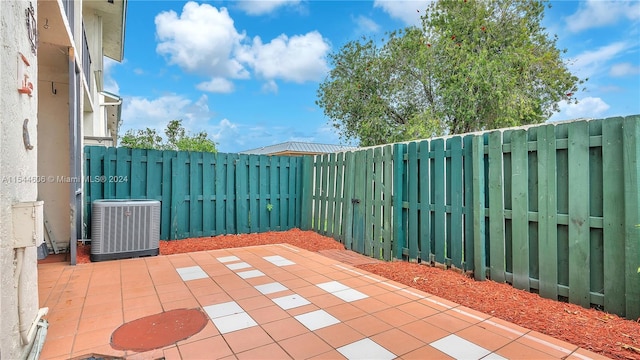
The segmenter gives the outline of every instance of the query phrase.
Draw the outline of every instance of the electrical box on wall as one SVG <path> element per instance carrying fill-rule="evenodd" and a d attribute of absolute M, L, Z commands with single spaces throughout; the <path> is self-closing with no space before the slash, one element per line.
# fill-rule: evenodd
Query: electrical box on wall
<path fill-rule="evenodd" d="M 43 226 L 43 201 L 32 201 L 30 202 L 25 202 L 17 203 L 12 206 L 13 234 L 14 246 L 12 247 L 17 248 L 33 246 L 38 246 L 44 241 Z"/>

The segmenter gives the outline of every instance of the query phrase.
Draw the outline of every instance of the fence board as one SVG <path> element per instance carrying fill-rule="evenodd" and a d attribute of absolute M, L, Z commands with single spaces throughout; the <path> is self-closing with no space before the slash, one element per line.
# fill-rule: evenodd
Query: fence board
<path fill-rule="evenodd" d="M 452 265 L 460 269 L 463 269 L 463 253 L 464 249 L 463 238 L 463 180 L 462 147 L 462 137 L 457 136 L 447 140 L 448 144 L 451 150 L 451 167 L 450 176 L 447 181 L 451 190 L 451 206 L 450 227 L 451 229 L 449 242 L 451 243 L 451 255 Z"/>
<path fill-rule="evenodd" d="M 393 192 L 394 196 L 393 205 L 394 208 L 393 213 L 394 233 L 393 238 L 392 251 L 397 259 L 402 259 L 403 255 L 403 250 L 406 244 L 405 233 L 403 219 L 404 211 L 403 207 L 404 181 L 404 154 L 406 150 L 406 144 L 394 144 L 393 181 Z"/>
<path fill-rule="evenodd" d="M 406 169 L 408 182 L 408 196 L 409 206 L 407 211 L 408 221 L 408 233 L 407 244 L 409 252 L 408 255 L 410 259 L 418 259 L 419 242 L 418 223 L 418 204 L 419 194 L 418 196 L 419 183 L 421 188 L 426 185 L 420 183 L 428 179 L 419 177 L 417 144 L 414 142 L 409 142 L 407 149 L 408 160 Z M 426 187 L 428 190 L 428 181 Z"/>
<path fill-rule="evenodd" d="M 373 150 L 373 163 L 374 168 L 373 179 L 373 234 L 372 238 L 373 246 L 373 257 L 379 259 L 383 258 L 382 244 L 383 240 L 382 234 L 383 228 L 382 216 L 383 212 L 383 197 L 382 166 L 383 168 L 382 148 L 379 147 Z"/>
<path fill-rule="evenodd" d="M 431 191 L 430 188 L 430 176 L 429 141 L 424 140 L 419 143 L 419 172 L 420 186 L 419 190 L 420 232 L 420 257 L 421 261 L 429 262 L 431 259 L 431 245 L 432 241 L 431 234 L 431 221 L 430 198 Z"/>
<path fill-rule="evenodd" d="M 335 207 L 335 225 L 336 230 L 334 231 L 336 240 L 343 242 L 344 240 L 344 195 L 343 191 L 344 179 L 344 161 L 345 153 L 338 153 L 336 159 L 337 174 L 336 174 Z"/>
<path fill-rule="evenodd" d="M 485 214 L 485 163 L 484 139 L 482 135 L 472 137 L 472 156 L 472 160 L 473 182 L 473 230 L 473 253 L 474 255 L 473 260 L 474 278 L 477 280 L 485 280 L 486 276 L 486 262 L 485 225 L 486 221 Z"/>
<path fill-rule="evenodd" d="M 435 193 L 434 200 L 434 207 L 435 219 L 432 225 L 434 228 L 435 261 L 442 264 L 445 264 L 446 250 L 446 225 L 445 170 L 445 155 L 444 148 L 445 144 L 443 139 L 436 139 L 431 142 L 431 150 L 434 154 L 434 168 L 431 174 L 433 176 L 432 185 Z"/>
<path fill-rule="evenodd" d="M 624 171 L 625 215 L 625 283 L 626 317 L 630 319 L 640 318 L 640 228 L 636 226 L 640 223 L 640 179 L 640 115 L 624 118 L 623 129 L 623 139 L 624 151 L 623 155 Z"/>
<path fill-rule="evenodd" d="M 556 187 L 556 141 L 554 125 L 547 125 L 540 128 L 538 132 L 538 181 L 539 185 L 538 194 L 538 222 L 540 238 L 538 251 L 540 255 L 539 290 L 541 296 L 555 300 L 558 296 L 558 266 L 557 243 L 557 212 Z"/>
<path fill-rule="evenodd" d="M 392 158 L 393 160 L 392 146 L 388 145 L 383 148 L 384 165 L 383 170 L 384 192 L 383 197 L 384 201 L 383 222 L 384 229 L 383 234 L 384 238 L 383 245 L 383 259 L 387 261 L 393 260 L 393 255 L 391 251 L 391 245 L 393 241 L 392 223 L 393 223 L 392 213 L 393 181 L 393 165 Z"/>
<path fill-rule="evenodd" d="M 497 282 L 505 282 L 505 258 L 504 245 L 505 233 L 504 210 L 503 171 L 502 132 L 498 131 L 494 131 L 489 134 L 489 185 L 489 210 L 490 254 L 490 273 L 491 279 Z"/>
<path fill-rule="evenodd" d="M 529 244 L 528 197 L 528 157 L 526 132 L 523 130 L 517 130 L 512 133 L 511 144 L 512 180 L 512 224 L 513 240 L 512 247 L 513 275 L 513 286 L 519 289 L 529 290 Z"/>

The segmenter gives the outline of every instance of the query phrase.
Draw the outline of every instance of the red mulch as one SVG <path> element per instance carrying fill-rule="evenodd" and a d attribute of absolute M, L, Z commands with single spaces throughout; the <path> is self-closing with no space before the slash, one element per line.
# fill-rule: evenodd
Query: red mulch
<path fill-rule="evenodd" d="M 477 281 L 457 272 L 417 264 L 397 261 L 360 265 L 359 268 L 482 312 L 576 345 L 614 359 L 640 359 L 640 321 L 627 320 L 595 309 L 586 309 L 576 305 L 542 298 L 536 294 L 516 289 L 507 284 L 502 284 L 491 281 Z M 160 241 L 160 251 L 161 255 L 237 247 L 282 243 L 286 243 L 311 251 L 335 249 L 344 249 L 343 245 L 331 238 L 325 237 L 313 232 L 294 229 L 284 232 L 273 232 L 257 234 L 224 235 L 215 237 L 187 239 L 171 241 Z M 89 263 L 90 246 L 85 245 L 78 248 L 77 263 Z"/>

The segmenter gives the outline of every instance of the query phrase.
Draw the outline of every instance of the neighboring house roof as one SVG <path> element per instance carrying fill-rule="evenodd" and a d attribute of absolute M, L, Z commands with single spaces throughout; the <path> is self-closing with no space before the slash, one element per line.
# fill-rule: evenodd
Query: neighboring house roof
<path fill-rule="evenodd" d="M 240 154 L 274 155 L 281 155 L 285 154 L 287 155 L 294 154 L 298 155 L 309 154 L 318 154 L 339 152 L 353 150 L 356 148 L 351 146 L 326 144 L 322 144 L 303 142 L 297 142 L 291 141 L 283 143 L 266 146 L 249 150 L 241 151 Z"/>

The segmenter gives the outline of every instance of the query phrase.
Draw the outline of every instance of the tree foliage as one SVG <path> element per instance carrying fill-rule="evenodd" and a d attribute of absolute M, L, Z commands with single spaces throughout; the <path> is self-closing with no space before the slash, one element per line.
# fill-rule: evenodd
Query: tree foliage
<path fill-rule="evenodd" d="M 171 120 L 164 131 L 166 140 L 159 135 L 155 129 L 147 128 L 143 130 L 128 130 L 121 139 L 120 145 L 124 147 L 144 149 L 169 150 L 189 151 L 200 152 L 216 152 L 215 142 L 208 138 L 207 132 L 202 131 L 190 136 L 182 125 L 182 120 Z"/>
<path fill-rule="evenodd" d="M 559 109 L 557 104 L 562 100 L 576 101 L 573 97 L 582 81 L 571 74 L 561 56 L 563 52 L 556 47 L 557 38 L 551 37 L 541 25 L 545 6 L 540 0 L 440 0 L 431 3 L 423 19 L 423 28 L 411 27 L 389 33 L 387 38 L 380 41 L 369 38 L 348 42 L 337 52 L 329 54 L 333 67 L 328 76 L 319 86 L 317 103 L 345 139 L 358 139 L 363 146 L 448 134 L 460 133 L 543 122 Z"/>

